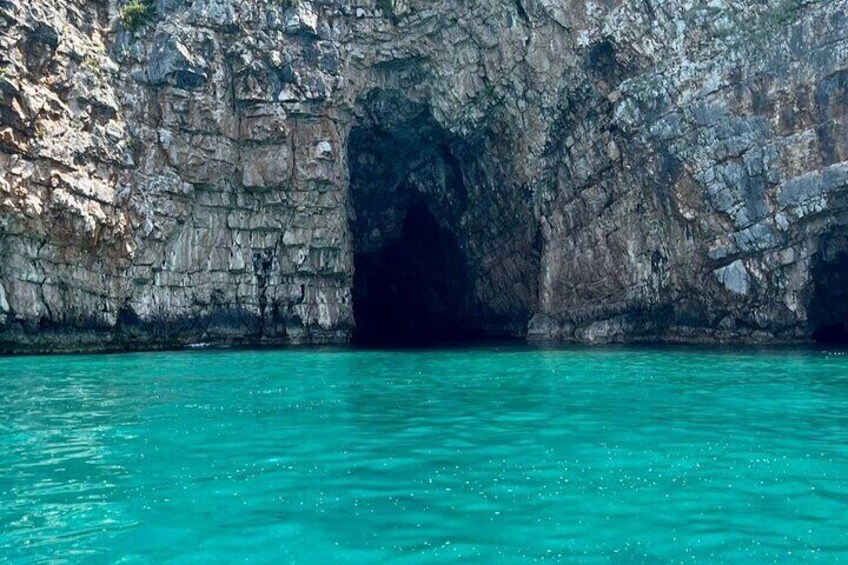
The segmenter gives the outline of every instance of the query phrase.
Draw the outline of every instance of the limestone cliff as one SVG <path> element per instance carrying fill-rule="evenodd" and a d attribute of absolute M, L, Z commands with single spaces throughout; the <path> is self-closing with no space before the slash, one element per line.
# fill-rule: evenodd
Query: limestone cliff
<path fill-rule="evenodd" d="M 360 0 L 159 0 L 133 3 L 139 17 L 129 17 L 127 3 L 113 0 L 0 0 L 0 351 L 44 351 L 169 346 L 195 342 L 258 343 L 344 342 L 356 331 L 366 338 L 520 336 L 538 339 L 592 341 L 788 341 L 845 336 L 848 306 L 848 0 Z"/>

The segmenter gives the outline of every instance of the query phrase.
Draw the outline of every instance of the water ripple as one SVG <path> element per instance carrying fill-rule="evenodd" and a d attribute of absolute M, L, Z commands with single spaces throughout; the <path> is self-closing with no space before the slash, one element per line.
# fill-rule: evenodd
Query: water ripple
<path fill-rule="evenodd" d="M 848 356 L 833 351 L 715 351 L 677 348 L 540 351 L 504 347 L 463 351 L 399 352 L 310 351 L 169 353 L 0 359 L 0 561 L 65 563 L 102 562 L 128 563 L 229 561 L 341 563 L 464 561 L 481 563 L 572 560 L 584 563 L 775 562 L 848 561 Z"/>

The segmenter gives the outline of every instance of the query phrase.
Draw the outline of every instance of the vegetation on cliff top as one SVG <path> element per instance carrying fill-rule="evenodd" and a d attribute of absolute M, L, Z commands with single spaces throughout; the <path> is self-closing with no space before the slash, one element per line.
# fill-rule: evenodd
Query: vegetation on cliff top
<path fill-rule="evenodd" d="M 151 6 L 144 0 L 130 0 L 119 7 L 119 18 L 124 27 L 131 33 L 140 28 L 150 17 L 152 13 Z"/>

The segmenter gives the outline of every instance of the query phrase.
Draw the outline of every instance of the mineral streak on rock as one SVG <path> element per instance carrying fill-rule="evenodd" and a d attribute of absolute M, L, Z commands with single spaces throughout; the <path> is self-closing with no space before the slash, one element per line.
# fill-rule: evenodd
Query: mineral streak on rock
<path fill-rule="evenodd" d="M 4 0 L 0 13 L 0 352 L 170 347 L 190 343 L 344 343 L 358 330 L 377 338 L 418 329 L 431 338 L 443 330 L 460 337 L 513 336 L 565 341 L 792 341 L 846 335 L 848 311 L 841 285 L 848 275 L 848 0 L 711 1 L 571 0 L 149 0 L 147 16 L 129 30 L 121 22 L 122 2 L 114 0 Z"/>

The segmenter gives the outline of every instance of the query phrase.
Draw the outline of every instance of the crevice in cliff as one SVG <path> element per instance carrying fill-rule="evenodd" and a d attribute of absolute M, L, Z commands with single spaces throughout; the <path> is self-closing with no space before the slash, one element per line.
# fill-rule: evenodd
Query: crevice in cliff
<path fill-rule="evenodd" d="M 519 16 L 527 25 L 531 25 L 530 19 L 524 6 L 522 0 L 515 0 L 516 9 Z M 529 42 L 529 37 L 527 41 Z"/>
<path fill-rule="evenodd" d="M 814 286 L 811 300 L 808 309 L 808 318 L 811 335 L 814 340 L 823 343 L 831 343 L 848 344 L 848 236 L 829 237 L 824 241 L 819 252 L 814 257 L 811 272 Z"/>

